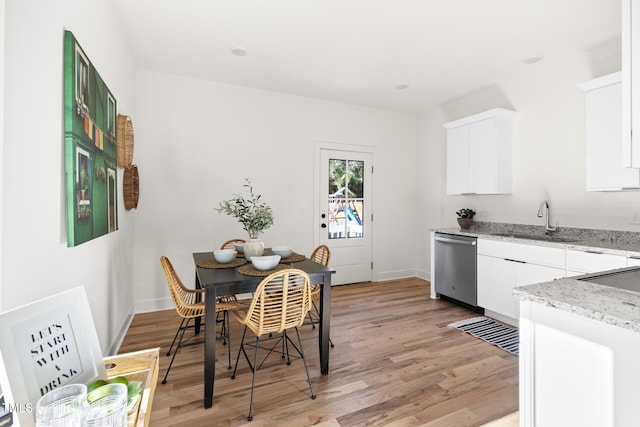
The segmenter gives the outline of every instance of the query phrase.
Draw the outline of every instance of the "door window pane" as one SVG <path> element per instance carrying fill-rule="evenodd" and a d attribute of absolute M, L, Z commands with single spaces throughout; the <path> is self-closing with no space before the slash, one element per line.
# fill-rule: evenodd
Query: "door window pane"
<path fill-rule="evenodd" d="M 364 232 L 363 221 L 364 193 L 363 180 L 364 162 L 355 160 L 329 159 L 329 182 L 328 209 L 329 215 L 328 238 L 333 239 L 362 237 Z"/>

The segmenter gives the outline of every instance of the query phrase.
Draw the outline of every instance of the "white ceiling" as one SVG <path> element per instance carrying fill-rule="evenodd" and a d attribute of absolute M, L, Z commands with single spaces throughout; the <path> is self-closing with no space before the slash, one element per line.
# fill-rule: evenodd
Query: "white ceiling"
<path fill-rule="evenodd" d="M 495 84 L 521 67 L 536 67 L 521 63 L 522 57 L 542 54 L 546 59 L 583 52 L 620 38 L 620 0 L 112 0 L 116 6 L 138 67 L 237 85 L 399 111 L 419 111 Z M 242 57 L 231 55 L 230 47 L 243 46 L 249 54 Z M 410 84 L 406 90 L 396 90 L 394 84 Z"/>

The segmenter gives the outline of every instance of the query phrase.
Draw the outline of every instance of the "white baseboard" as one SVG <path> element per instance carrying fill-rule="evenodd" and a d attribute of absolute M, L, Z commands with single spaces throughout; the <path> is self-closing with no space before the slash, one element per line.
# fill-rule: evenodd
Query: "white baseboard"
<path fill-rule="evenodd" d="M 143 313 L 174 309 L 176 308 L 171 298 L 158 298 L 156 299 L 151 299 L 147 300 L 139 301 L 135 303 L 135 313 Z"/>
<path fill-rule="evenodd" d="M 134 313 L 130 312 L 126 317 L 114 340 L 108 349 L 105 355 L 114 355 L 118 354 L 119 349 L 124 339 L 134 317 Z"/>
<path fill-rule="evenodd" d="M 382 281 L 402 279 L 406 278 L 417 277 L 425 280 L 429 280 L 429 273 L 422 270 L 412 269 L 405 270 L 399 270 L 383 272 L 379 272 L 373 281 Z"/>

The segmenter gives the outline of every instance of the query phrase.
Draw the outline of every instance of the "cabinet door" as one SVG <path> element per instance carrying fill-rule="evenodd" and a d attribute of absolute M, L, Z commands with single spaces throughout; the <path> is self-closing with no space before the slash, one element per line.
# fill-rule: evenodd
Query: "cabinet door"
<path fill-rule="evenodd" d="M 469 125 L 469 188 L 471 193 L 484 194 L 496 193 L 497 188 L 496 177 L 498 168 L 496 152 L 497 146 L 495 127 L 496 118 L 490 118 L 473 123 Z"/>
<path fill-rule="evenodd" d="M 640 184 L 640 170 L 623 167 L 620 157 L 622 148 L 622 125 L 621 121 L 622 109 L 622 92 L 619 72 L 588 82 L 584 85 L 591 85 L 585 94 L 585 132 L 586 154 L 586 181 L 587 191 L 599 191 L 618 190 L 626 188 L 638 188 Z"/>
<path fill-rule="evenodd" d="M 565 269 L 540 265 L 529 263 L 523 263 L 518 266 L 517 271 L 516 286 L 524 286 L 533 284 L 546 282 L 565 277 Z M 513 296 L 515 307 L 514 305 L 515 318 L 519 318 L 519 300 Z"/>
<path fill-rule="evenodd" d="M 477 291 L 477 297 L 478 305 L 486 309 L 517 320 L 517 300 L 512 294 L 512 290 L 516 286 L 517 276 L 517 269 L 520 263 L 483 255 L 478 255 L 477 270 L 478 274 Z"/>
<path fill-rule="evenodd" d="M 636 51 L 640 43 L 640 6 L 636 0 L 621 0 L 622 17 L 621 22 L 621 44 L 622 100 L 622 141 L 623 145 L 622 154 L 622 160 L 623 166 L 628 167 L 640 168 L 640 139 L 638 129 L 640 129 L 640 83 L 640 54 Z M 632 129 L 637 129 L 634 136 Z M 633 46 L 637 47 L 634 52 Z"/>
<path fill-rule="evenodd" d="M 469 193 L 469 126 L 461 126 L 447 130 L 447 194 L 452 195 Z"/>

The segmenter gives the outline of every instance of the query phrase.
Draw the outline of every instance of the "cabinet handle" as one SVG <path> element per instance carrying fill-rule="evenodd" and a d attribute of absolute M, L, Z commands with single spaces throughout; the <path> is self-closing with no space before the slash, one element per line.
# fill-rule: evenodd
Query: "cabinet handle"
<path fill-rule="evenodd" d="M 435 241 L 440 242 L 457 244 L 462 245 L 476 246 L 476 240 L 461 240 L 449 238 L 441 237 L 435 237 Z"/>
<path fill-rule="evenodd" d="M 600 255 L 604 253 L 603 252 L 590 250 L 586 250 L 583 252 L 587 253 Z"/>
<path fill-rule="evenodd" d="M 627 258 L 629 259 L 640 260 L 640 256 L 628 256 Z"/>
<path fill-rule="evenodd" d="M 465 193 L 460 193 L 460 195 L 475 195 L 478 193 L 474 192 L 463 192 Z"/>
<path fill-rule="evenodd" d="M 526 262 L 524 261 L 511 259 L 505 258 L 503 259 L 506 261 L 519 263 L 526 264 Z"/>

